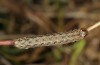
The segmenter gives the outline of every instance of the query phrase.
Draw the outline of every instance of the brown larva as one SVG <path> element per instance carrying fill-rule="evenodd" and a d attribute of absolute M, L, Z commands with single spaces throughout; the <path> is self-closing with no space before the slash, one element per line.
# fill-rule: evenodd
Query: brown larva
<path fill-rule="evenodd" d="M 79 40 L 84 38 L 87 34 L 87 32 L 90 32 L 94 29 L 100 26 L 100 21 L 95 24 L 91 26 L 86 29 L 82 29 L 74 30 L 69 32 L 65 32 L 57 33 L 50 35 L 32 36 L 31 34 L 31 37 L 26 37 L 20 38 L 13 40 L 4 40 L 0 41 L 0 45 L 2 45 L 7 46 L 5 45 L 10 46 L 15 46 L 21 49 L 25 49 L 37 47 L 46 46 L 55 46 L 60 45 L 67 44 L 71 42 L 79 41 Z"/>
<path fill-rule="evenodd" d="M 16 47 L 21 49 L 25 49 L 37 47 L 46 46 L 56 46 L 66 44 L 73 42 L 78 41 L 81 39 L 82 39 L 86 36 L 87 32 L 85 30 L 79 29 L 80 30 L 75 30 L 67 32 L 53 33 L 55 34 L 47 35 L 36 36 L 30 37 L 25 37 L 14 40 L 15 44 Z"/>

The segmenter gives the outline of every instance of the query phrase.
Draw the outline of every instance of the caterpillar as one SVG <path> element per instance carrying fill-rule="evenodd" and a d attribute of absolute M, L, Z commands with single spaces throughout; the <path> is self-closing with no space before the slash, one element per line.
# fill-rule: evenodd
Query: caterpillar
<path fill-rule="evenodd" d="M 62 32 L 51 34 L 44 35 L 40 35 L 28 37 L 19 38 L 14 40 L 15 44 L 14 43 L 15 47 L 16 47 L 20 49 L 27 49 L 36 47 L 49 46 L 57 46 L 70 43 L 81 40 L 82 39 L 87 35 L 87 31 L 84 29 L 75 29 L 77 30 L 73 30 L 68 32 Z"/>

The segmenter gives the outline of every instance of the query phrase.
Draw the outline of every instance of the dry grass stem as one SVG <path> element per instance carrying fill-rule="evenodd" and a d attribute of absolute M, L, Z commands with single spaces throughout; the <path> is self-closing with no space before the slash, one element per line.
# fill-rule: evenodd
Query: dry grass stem
<path fill-rule="evenodd" d="M 100 27 L 100 21 L 98 22 L 87 29 L 87 31 L 89 31 L 93 30 L 93 29 L 98 27 L 99 25 Z"/>

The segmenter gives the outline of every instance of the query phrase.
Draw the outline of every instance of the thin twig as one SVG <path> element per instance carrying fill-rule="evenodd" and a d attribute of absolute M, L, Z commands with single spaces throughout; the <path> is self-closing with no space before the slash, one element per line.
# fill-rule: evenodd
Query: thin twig
<path fill-rule="evenodd" d="M 5 40 L 7 41 L 3 40 L 5 41 L 0 41 L 0 47 L 1 45 L 8 46 L 14 45 L 14 42 L 11 40 Z"/>
<path fill-rule="evenodd" d="M 98 28 L 96 27 L 100 26 L 100 21 L 98 22 L 97 23 L 93 25 L 88 28 L 87 29 L 88 32 L 94 29 L 94 28 Z"/>

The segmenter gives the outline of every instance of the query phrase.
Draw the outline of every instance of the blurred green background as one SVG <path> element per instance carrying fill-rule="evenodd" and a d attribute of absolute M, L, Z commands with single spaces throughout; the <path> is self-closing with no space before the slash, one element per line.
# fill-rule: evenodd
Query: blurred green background
<path fill-rule="evenodd" d="M 5 40 L 18 38 L 23 36 L 20 35 L 24 34 L 24 36 L 26 35 L 33 34 L 37 35 L 42 34 L 52 33 L 68 31 L 70 30 L 82 28 L 87 28 L 100 20 L 100 0 L 0 0 L 0 40 Z M 79 40 L 81 41 L 77 42 L 67 45 L 59 47 L 44 47 L 36 48 L 25 50 L 21 50 L 14 47 L 2 46 L 0 46 L 0 65 L 100 65 L 100 27 L 99 27 L 88 33 L 88 36 L 83 40 Z"/>

